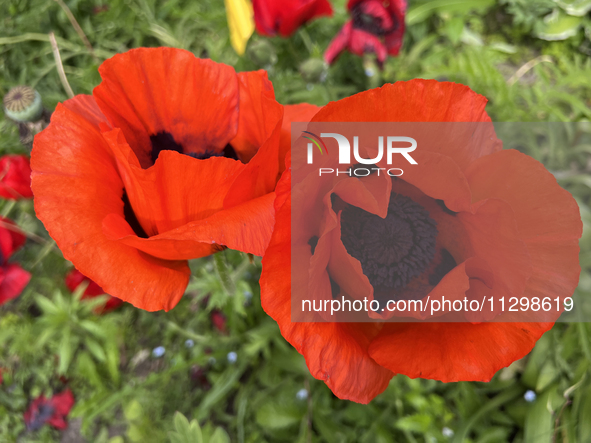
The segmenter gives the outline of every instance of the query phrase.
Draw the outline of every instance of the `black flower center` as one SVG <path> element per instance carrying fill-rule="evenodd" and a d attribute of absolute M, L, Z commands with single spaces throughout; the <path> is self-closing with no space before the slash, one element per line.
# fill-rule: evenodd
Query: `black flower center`
<path fill-rule="evenodd" d="M 387 217 L 383 219 L 354 206 L 348 206 L 343 210 L 341 218 L 341 239 L 348 253 L 361 262 L 363 271 L 376 291 L 381 291 L 403 288 L 414 278 L 422 274 L 434 259 L 437 233 L 436 222 L 430 217 L 428 211 L 408 197 L 392 193 L 389 205 Z"/>
<path fill-rule="evenodd" d="M 397 27 L 397 23 L 395 22 L 391 29 L 386 29 L 383 24 L 381 18 L 363 12 L 363 8 L 360 2 L 356 7 L 354 7 L 351 13 L 353 22 L 353 27 L 356 29 L 360 29 L 377 36 L 383 36 L 388 33 L 395 31 Z"/>
<path fill-rule="evenodd" d="M 184 152 L 184 149 L 182 145 L 176 142 L 172 134 L 163 131 L 150 136 L 150 141 L 152 146 L 151 155 L 152 162 L 154 163 L 162 151 L 167 150 L 174 151 L 183 154 L 185 154 L 198 159 L 207 159 L 211 157 L 224 157 L 238 160 L 238 157 L 233 147 L 229 144 L 221 151 L 206 149 L 202 152 L 197 153 L 195 152 Z"/>

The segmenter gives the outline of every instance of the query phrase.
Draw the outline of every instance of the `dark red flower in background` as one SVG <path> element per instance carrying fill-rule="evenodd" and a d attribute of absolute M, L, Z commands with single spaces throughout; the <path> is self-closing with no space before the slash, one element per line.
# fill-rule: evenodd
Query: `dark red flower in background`
<path fill-rule="evenodd" d="M 347 50 L 359 56 L 369 53 L 375 54 L 377 61 L 380 66 L 384 63 L 388 55 L 397 55 L 402 44 L 405 28 L 404 18 L 407 5 L 405 0 L 349 0 L 348 7 L 352 18 L 343 27 L 327 48 L 324 57 L 327 63 L 332 64 L 343 50 Z"/>
<path fill-rule="evenodd" d="M 31 186 L 31 170 L 28 157 L 21 155 L 6 155 L 0 159 L 0 196 L 6 199 L 15 200 L 33 197 Z"/>
<path fill-rule="evenodd" d="M 24 270 L 17 264 L 7 262 L 14 252 L 20 248 L 26 240 L 24 235 L 20 233 L 20 229 L 10 220 L 5 218 L 0 217 L 0 305 L 1 305 L 12 299 L 16 298 L 21 293 L 28 283 L 31 277 L 30 273 Z"/>
<path fill-rule="evenodd" d="M 328 0 L 253 0 L 253 7 L 256 29 L 260 34 L 268 36 L 280 35 L 286 37 L 295 32 L 300 26 L 313 19 L 320 16 L 331 16 L 333 11 L 331 6 Z"/>
<path fill-rule="evenodd" d="M 172 309 L 183 295 L 190 276 L 187 260 L 206 256 L 226 248 L 262 255 L 268 243 L 273 224 L 274 189 L 284 163 L 279 143 L 284 108 L 275 99 L 273 88 L 264 71 L 236 73 L 232 67 L 196 57 L 190 52 L 172 48 L 139 48 L 114 56 L 99 67 L 102 81 L 89 96 L 80 95 L 57 106 L 49 126 L 35 137 L 31 163 L 36 213 L 67 259 L 109 294 L 147 310 Z"/>
<path fill-rule="evenodd" d="M 464 317 L 458 322 L 385 322 L 390 317 L 377 311 L 366 314 L 374 322 L 332 322 L 321 312 L 310 312 L 303 322 L 292 322 L 292 300 L 357 300 L 426 300 L 444 295 L 448 300 L 523 297 L 534 299 L 571 297 L 578 283 L 580 269 L 578 255 L 582 224 L 576 201 L 537 160 L 514 150 L 503 150 L 491 124 L 478 123 L 455 135 L 451 144 L 427 129 L 415 135 L 419 147 L 412 154 L 418 164 L 404 170 L 404 174 L 392 180 L 387 174 L 363 177 L 327 175 L 319 177 L 317 170 L 292 184 L 292 168 L 287 168 L 276 188 L 276 225 L 262 262 L 261 301 L 264 310 L 278 322 L 282 334 L 304 357 L 312 375 L 324 381 L 339 398 L 366 403 L 384 390 L 395 373 L 450 382 L 457 381 L 488 381 L 499 370 L 528 353 L 561 313 L 537 312 L 516 316 L 509 312 L 488 312 L 477 318 Z M 394 83 L 328 104 L 312 117 L 313 122 L 491 122 L 484 109 L 487 100 L 461 84 L 423 80 Z M 320 215 L 303 209 L 311 206 L 319 207 Z M 371 219 L 363 228 L 357 222 Z M 356 243 L 362 240 L 366 243 L 361 249 Z M 421 313 L 416 320 L 427 318 Z"/>
<path fill-rule="evenodd" d="M 214 327 L 221 333 L 226 333 L 226 317 L 222 312 L 218 310 L 215 310 L 211 312 L 210 318 Z"/>
<path fill-rule="evenodd" d="M 44 394 L 34 400 L 24 414 L 24 420 L 28 431 L 34 431 L 39 429 L 46 424 L 48 424 L 59 430 L 63 430 L 67 428 L 66 417 L 73 406 L 75 402 L 73 395 L 69 388 L 58 394 L 53 395 L 50 399 L 46 399 Z"/>
<path fill-rule="evenodd" d="M 65 277 L 65 284 L 71 292 L 74 292 L 78 286 L 84 282 L 89 282 L 89 283 L 83 294 L 82 299 L 87 299 L 106 294 L 105 292 L 98 284 L 82 274 L 81 272 L 76 269 L 72 269 Z M 115 297 L 109 296 L 109 298 L 104 306 L 100 311 L 105 312 L 112 310 L 123 304 L 123 301 Z"/>

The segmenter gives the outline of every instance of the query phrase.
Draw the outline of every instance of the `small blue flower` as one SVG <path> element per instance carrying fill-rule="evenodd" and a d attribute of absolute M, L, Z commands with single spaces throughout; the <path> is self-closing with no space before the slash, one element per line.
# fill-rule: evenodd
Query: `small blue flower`
<path fill-rule="evenodd" d="M 250 300 L 253 296 L 252 292 L 248 291 L 245 291 L 244 294 L 244 296 L 246 300 Z"/>
<path fill-rule="evenodd" d="M 162 357 L 165 353 L 166 352 L 164 347 L 163 346 L 159 346 L 155 348 L 154 348 L 152 352 L 153 357 L 158 358 Z"/>
<path fill-rule="evenodd" d="M 296 394 L 297 401 L 298 400 L 303 401 L 307 399 L 308 395 L 308 391 L 305 388 L 301 388 Z"/>
<path fill-rule="evenodd" d="M 185 347 L 188 348 L 192 348 L 194 345 L 194 341 L 191 339 L 187 339 L 185 342 Z"/>
<path fill-rule="evenodd" d="M 232 351 L 227 354 L 227 358 L 228 362 L 232 364 L 236 362 L 237 360 L 237 353 Z"/>
<path fill-rule="evenodd" d="M 535 392 L 531 390 L 527 390 L 524 395 L 524 398 L 527 402 L 531 402 L 535 401 L 536 397 L 537 397 Z"/>

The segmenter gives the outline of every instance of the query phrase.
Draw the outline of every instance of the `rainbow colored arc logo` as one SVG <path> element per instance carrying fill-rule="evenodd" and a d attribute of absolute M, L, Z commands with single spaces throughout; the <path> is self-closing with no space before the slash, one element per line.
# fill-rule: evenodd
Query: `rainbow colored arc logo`
<path fill-rule="evenodd" d="M 325 144 L 320 137 L 310 132 L 306 131 L 302 131 L 302 134 L 309 134 L 311 137 L 304 135 L 302 135 L 302 137 L 308 140 L 313 142 L 318 148 L 322 156 L 325 153 L 328 153 L 327 148 Z M 320 145 L 321 144 L 323 148 L 324 146 L 324 153 L 323 151 Z"/>

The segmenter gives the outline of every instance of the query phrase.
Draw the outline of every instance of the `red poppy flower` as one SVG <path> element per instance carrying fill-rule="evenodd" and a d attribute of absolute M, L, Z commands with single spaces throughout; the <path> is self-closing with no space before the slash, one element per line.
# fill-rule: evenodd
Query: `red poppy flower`
<path fill-rule="evenodd" d="M 384 1 L 380 0 L 349 0 L 348 7 L 352 17 L 343 27 L 327 48 L 324 57 L 327 63 L 332 64 L 345 48 L 359 56 L 369 53 L 375 54 L 377 61 L 380 66 L 384 63 L 388 55 L 397 55 L 402 44 L 405 28 L 404 18 L 407 5 L 405 0 Z"/>
<path fill-rule="evenodd" d="M 258 32 L 263 35 L 269 36 L 273 36 L 277 34 L 286 37 L 294 33 L 298 28 L 314 18 L 321 16 L 331 16 L 333 11 L 331 6 L 328 0 L 253 0 L 253 8 L 256 27 Z"/>
<path fill-rule="evenodd" d="M 99 69 L 103 81 L 90 96 L 78 96 L 57 106 L 49 126 L 35 138 L 32 156 L 32 183 L 37 214 L 68 260 L 111 295 L 147 310 L 172 309 L 184 293 L 190 274 L 187 260 L 208 255 L 227 247 L 256 255 L 263 255 L 272 230 L 274 189 L 284 162 L 279 145 L 283 107 L 275 101 L 273 89 L 264 71 L 236 73 L 232 67 L 196 57 L 188 51 L 170 48 L 139 48 L 117 55 L 103 63 Z"/>
<path fill-rule="evenodd" d="M 29 164 L 29 160 L 26 156 L 20 155 L 5 155 L 0 160 L 0 196 L 6 199 L 15 200 L 34 197 L 31 188 L 31 169 Z"/>
<path fill-rule="evenodd" d="M 32 431 L 38 430 L 47 423 L 57 429 L 62 430 L 67 429 L 66 417 L 73 406 L 75 402 L 73 395 L 69 388 L 47 400 L 43 394 L 34 400 L 24 414 L 24 418 L 27 430 Z"/>
<path fill-rule="evenodd" d="M 0 305 L 19 296 L 28 283 L 31 277 L 30 273 L 24 270 L 17 264 L 12 263 L 8 265 L 7 261 L 12 255 L 17 250 L 25 243 L 25 237 L 20 232 L 17 226 L 10 220 L 0 216 Z"/>
<path fill-rule="evenodd" d="M 500 322 L 384 322 L 325 322 L 322 313 L 312 311 L 312 322 L 291 322 L 291 300 L 345 298 L 377 298 L 427 299 L 428 295 L 464 298 L 510 296 L 563 298 L 573 295 L 580 271 L 578 256 L 582 225 L 576 201 L 539 162 L 515 150 L 502 150 L 491 124 L 485 132 L 471 136 L 466 144 L 423 143 L 411 154 L 418 163 L 394 181 L 386 174 L 364 178 L 329 175 L 319 178 L 316 174 L 291 185 L 291 168 L 286 170 L 276 189 L 276 222 L 273 236 L 263 259 L 261 298 L 263 309 L 277 321 L 284 337 L 305 357 L 312 376 L 324 381 L 338 397 L 366 403 L 384 390 L 395 373 L 444 381 L 488 381 L 500 369 L 528 353 L 543 333 L 551 328 L 558 313 L 528 323 L 526 318 L 495 317 Z M 462 85 L 425 80 L 415 80 L 386 85 L 327 105 L 312 118 L 312 122 L 491 122 L 485 111 L 486 99 Z M 365 217 L 377 217 L 392 228 L 390 241 L 379 235 L 364 257 L 358 254 L 351 212 L 363 212 Z M 302 208 L 305 201 L 322 201 L 322 220 L 318 221 L 299 209 L 292 215 L 292 199 L 296 208 Z M 408 254 L 384 253 L 383 246 L 396 244 Z M 412 237 L 404 235 L 403 219 L 413 231 Z M 291 271 L 298 275 L 292 290 Z M 416 250 L 419 240 L 423 252 Z M 376 268 L 386 271 L 379 276 Z"/>
<path fill-rule="evenodd" d="M 98 284 L 82 274 L 81 272 L 76 269 L 72 269 L 65 277 L 65 284 L 71 292 L 74 292 L 78 286 L 84 282 L 89 282 L 87 287 L 84 292 L 82 299 L 87 299 L 106 294 L 105 292 Z M 109 298 L 102 309 L 98 310 L 102 313 L 113 310 L 123 304 L 123 301 L 115 297 L 109 296 Z"/>

